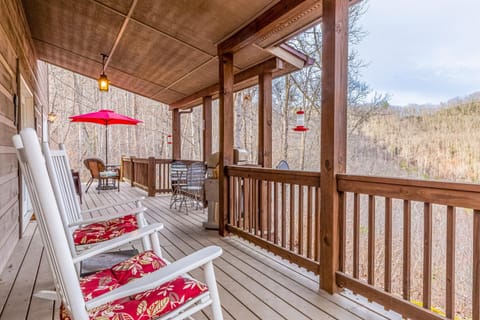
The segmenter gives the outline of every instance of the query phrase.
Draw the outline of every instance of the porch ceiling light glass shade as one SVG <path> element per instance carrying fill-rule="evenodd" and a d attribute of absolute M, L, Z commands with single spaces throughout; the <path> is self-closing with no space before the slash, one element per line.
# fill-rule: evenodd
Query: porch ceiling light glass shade
<path fill-rule="evenodd" d="M 102 91 L 108 91 L 109 89 L 109 81 L 105 73 L 102 72 L 102 73 L 99 78 L 98 81 L 99 90 Z"/>
<path fill-rule="evenodd" d="M 51 123 L 55 122 L 55 121 L 57 117 L 57 116 L 54 112 L 50 112 L 47 117 L 47 121 Z"/>

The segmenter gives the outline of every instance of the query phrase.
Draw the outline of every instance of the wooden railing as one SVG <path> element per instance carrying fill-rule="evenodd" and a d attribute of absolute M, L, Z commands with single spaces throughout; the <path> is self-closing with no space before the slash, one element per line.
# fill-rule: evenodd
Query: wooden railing
<path fill-rule="evenodd" d="M 270 251 L 312 271 L 318 274 L 319 260 L 319 239 L 320 193 L 320 172 L 312 172 L 268 169 L 252 167 L 230 166 L 225 169 L 229 182 L 229 221 L 227 227 L 228 231 L 238 235 Z"/>
<path fill-rule="evenodd" d="M 460 315 L 480 320 L 480 185 L 344 175 L 338 175 L 340 244 L 339 249 L 339 267 L 336 277 L 337 284 L 401 314 L 406 318 L 432 320 L 445 319 L 455 319 L 460 303 L 464 311 Z M 225 169 L 229 193 L 227 230 L 318 274 L 320 264 L 320 173 L 239 166 L 229 166 Z M 143 159 L 123 157 L 122 162 L 122 175 L 134 185 L 155 193 L 170 191 L 169 173 L 171 160 L 149 158 Z M 470 293 L 460 292 L 455 271 L 461 271 L 462 281 L 468 284 Z M 468 242 L 468 248 L 460 252 L 459 247 L 461 242 Z M 465 227 L 457 235 L 456 230 L 459 225 Z M 469 296 L 460 302 L 459 296 Z M 437 285 L 440 277 L 444 285 Z"/>
<path fill-rule="evenodd" d="M 153 196 L 157 193 L 166 193 L 171 192 L 170 167 L 173 160 L 169 159 L 159 159 L 152 157 L 147 158 L 125 157 L 121 157 L 121 171 L 123 180 L 129 181 L 132 186 L 138 187 L 148 192 L 148 196 Z M 191 160 L 180 160 L 187 164 L 189 164 L 196 162 Z"/>
<path fill-rule="evenodd" d="M 447 319 L 454 319 L 456 312 L 456 269 L 470 263 L 472 274 L 468 274 L 468 268 L 464 269 L 471 282 L 471 312 L 474 320 L 480 320 L 480 186 L 476 185 L 343 175 L 337 177 L 341 211 L 340 224 L 340 269 L 336 275 L 337 283 L 342 287 L 348 288 L 397 312 L 408 318 L 421 319 L 446 319 L 437 311 L 442 309 Z M 456 259 L 457 239 L 461 235 L 456 235 L 457 221 L 457 214 L 460 210 L 472 219 L 463 222 L 462 239 L 468 239 L 472 254 L 464 254 L 462 259 Z M 442 281 L 445 285 L 436 285 L 432 286 L 434 281 Z M 399 260 L 402 265 L 394 267 L 393 262 Z M 421 261 L 420 268 L 413 267 Z M 399 255 L 398 251 L 398 247 L 403 248 Z M 412 286 L 415 281 L 415 294 Z M 391 259 L 395 250 L 395 259 Z M 419 256 L 414 258 L 413 253 Z"/>

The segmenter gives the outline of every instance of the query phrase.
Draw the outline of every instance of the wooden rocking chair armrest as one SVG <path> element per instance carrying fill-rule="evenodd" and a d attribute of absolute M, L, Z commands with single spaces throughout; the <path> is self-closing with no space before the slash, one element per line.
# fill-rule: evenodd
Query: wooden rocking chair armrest
<path fill-rule="evenodd" d="M 86 302 L 86 308 L 89 310 L 115 300 L 143 292 L 157 287 L 166 282 L 211 262 L 222 254 L 222 248 L 215 246 L 210 246 L 197 251 L 166 266 L 157 271 L 145 275 L 141 278 L 133 280 L 122 286 L 107 293 Z"/>
<path fill-rule="evenodd" d="M 159 223 L 155 223 L 123 235 L 110 240 L 105 241 L 98 244 L 90 248 L 83 251 L 79 254 L 73 258 L 73 262 L 77 263 L 94 256 L 111 250 L 122 246 L 131 242 L 142 238 L 148 235 L 159 231 L 163 229 L 163 224 Z"/>
<path fill-rule="evenodd" d="M 148 208 L 144 207 L 139 207 L 141 208 L 133 208 L 129 210 L 114 214 L 105 215 L 93 218 L 81 220 L 81 221 L 74 222 L 69 224 L 69 227 L 79 226 L 106 221 L 109 220 L 123 217 L 129 215 L 137 215 L 144 212 Z"/>
<path fill-rule="evenodd" d="M 82 215 L 84 214 L 106 209 L 122 205 L 127 204 L 134 202 L 140 202 L 146 199 L 144 198 L 146 197 L 137 197 L 139 198 L 134 198 L 118 202 L 108 205 L 98 207 L 85 210 L 84 209 L 81 213 Z"/>

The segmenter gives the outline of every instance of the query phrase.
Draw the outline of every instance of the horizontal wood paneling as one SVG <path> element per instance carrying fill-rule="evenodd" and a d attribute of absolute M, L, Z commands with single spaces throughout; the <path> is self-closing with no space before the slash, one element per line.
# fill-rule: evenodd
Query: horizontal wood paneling
<path fill-rule="evenodd" d="M 3 146 L 13 146 L 12 140 L 12 136 L 16 134 L 16 129 L 6 125 L 2 123 L 0 123 L 0 145 Z M 1 163 L 0 163 L 0 165 L 5 165 Z"/>
<path fill-rule="evenodd" d="M 43 110 L 47 110 L 48 102 L 48 89 L 47 68 L 45 64 L 37 61 L 30 33 L 23 10 L 22 1 L 16 0 L 2 0 L 0 7 L 0 272 L 4 267 L 6 262 L 19 238 L 18 170 L 16 157 L 11 138 L 17 131 L 14 121 L 14 111 L 13 96 L 17 93 L 17 72 L 21 73 L 29 88 L 33 91 L 36 108 L 35 113 L 39 119 Z M 37 120 L 38 125 L 37 130 L 41 130 L 41 120 Z M 19 62 L 17 70 L 17 58 Z"/>
<path fill-rule="evenodd" d="M 11 199 L 17 198 L 18 192 L 18 181 L 15 175 L 13 178 L 4 183 L 0 185 L 1 192 L 0 193 L 0 208 L 6 207 L 7 203 L 11 201 Z"/>
<path fill-rule="evenodd" d="M 13 224 L 10 228 L 6 228 L 8 231 L 2 234 L 0 239 L 0 257 L 2 257 L 0 260 L 0 270 L 4 270 L 5 266 L 17 243 L 19 238 L 18 208 L 18 204 L 15 205 L 16 215 L 16 219 L 17 223 Z"/>

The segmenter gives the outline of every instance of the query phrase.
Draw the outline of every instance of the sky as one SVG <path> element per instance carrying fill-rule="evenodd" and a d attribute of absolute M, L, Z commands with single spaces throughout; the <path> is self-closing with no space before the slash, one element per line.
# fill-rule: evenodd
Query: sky
<path fill-rule="evenodd" d="M 389 94 L 391 105 L 424 104 L 437 104 L 458 96 L 464 96 L 480 90 L 480 0 L 368 0 L 367 11 L 360 21 L 367 35 L 356 48 L 362 60 L 369 64 L 362 72 L 363 78 L 375 92 Z"/>

